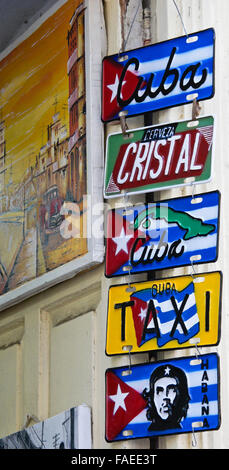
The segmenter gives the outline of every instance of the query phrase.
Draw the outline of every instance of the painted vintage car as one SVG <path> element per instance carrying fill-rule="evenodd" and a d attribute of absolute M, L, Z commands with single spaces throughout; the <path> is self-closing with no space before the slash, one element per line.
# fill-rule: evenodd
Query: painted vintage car
<path fill-rule="evenodd" d="M 65 217 L 60 213 L 63 202 L 62 198 L 60 197 L 59 192 L 57 185 L 53 185 L 44 193 L 41 204 L 39 210 L 39 215 L 41 232 L 45 241 L 47 242 L 50 235 L 59 231 L 62 222 Z"/>

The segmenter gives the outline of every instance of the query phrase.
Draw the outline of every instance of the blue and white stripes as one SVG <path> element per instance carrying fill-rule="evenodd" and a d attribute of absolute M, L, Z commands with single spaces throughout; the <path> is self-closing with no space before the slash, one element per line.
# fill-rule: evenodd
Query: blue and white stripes
<path fill-rule="evenodd" d="M 168 268 L 213 262 L 217 260 L 218 252 L 219 221 L 220 199 L 220 193 L 217 191 L 207 193 L 203 193 L 195 196 L 194 200 L 197 203 L 193 203 L 193 198 L 190 196 L 182 198 L 177 198 L 155 203 L 155 206 L 161 204 L 178 213 L 184 212 L 197 220 L 200 220 L 204 223 L 214 228 L 207 235 L 197 235 L 189 239 L 185 239 L 185 232 L 183 228 L 176 223 L 169 223 L 162 218 L 152 221 L 151 228 L 145 232 L 148 237 L 139 247 L 137 246 L 132 257 L 134 264 L 130 273 L 144 272 L 153 270 L 168 269 Z M 153 258 L 153 254 L 159 245 L 163 234 L 163 242 L 167 243 L 169 248 L 175 242 L 180 240 L 180 247 L 177 248 L 177 252 L 184 246 L 183 253 L 179 256 L 168 257 L 168 256 L 163 257 L 159 260 Z M 128 223 L 133 224 L 133 218 L 136 214 L 141 212 L 146 206 L 135 206 L 131 214 L 125 217 Z M 124 274 L 123 265 L 112 275 L 117 276 Z M 148 254 L 151 250 L 152 256 L 150 261 Z M 118 214 L 122 209 L 117 209 Z M 143 252 L 145 259 L 143 263 Z M 153 203 L 147 206 L 152 207 Z M 149 262 L 146 261 L 148 256 Z"/>
<path fill-rule="evenodd" d="M 135 115 L 154 110 L 162 109 L 178 105 L 186 104 L 193 100 L 192 95 L 196 95 L 197 100 L 201 100 L 211 98 L 214 94 L 214 30 L 211 28 L 191 35 L 188 43 L 186 36 L 181 37 L 128 52 L 128 60 L 121 62 L 124 67 L 131 59 L 136 58 L 140 62 L 138 67 L 130 63 L 128 70 L 143 78 L 143 86 L 138 91 L 138 97 L 144 95 L 148 82 L 152 82 L 150 88 L 151 92 L 157 96 L 153 97 L 147 95 L 142 102 L 135 101 L 134 96 L 130 103 L 123 107 L 123 110 L 127 110 L 129 115 Z M 119 61 L 119 55 L 111 57 L 115 61 Z M 160 85 L 163 81 L 163 90 L 160 89 Z M 164 75 L 167 67 L 166 76 Z M 171 91 L 167 92 L 171 87 Z M 155 92 L 159 89 L 159 93 Z"/>
<path fill-rule="evenodd" d="M 161 294 L 157 295 L 157 297 L 153 299 L 154 306 L 157 312 L 157 316 L 158 328 L 160 336 L 159 337 L 155 327 L 155 323 L 153 317 L 149 322 L 146 328 L 150 330 L 154 329 L 155 333 L 146 333 L 144 341 L 152 338 L 157 337 L 157 342 L 159 347 L 162 347 L 173 339 L 176 339 L 180 345 L 194 336 L 199 332 L 199 319 L 197 311 L 193 281 L 186 288 L 181 291 L 176 291 L 171 298 L 171 294 L 168 295 L 166 291 Z M 146 292 L 143 290 L 133 295 L 145 301 L 146 297 Z M 177 311 L 182 315 L 182 322 L 178 321 L 179 317 Z M 175 304 L 175 308 L 173 303 L 173 301 Z M 174 327 L 174 331 L 172 334 L 173 329 Z"/>
<path fill-rule="evenodd" d="M 219 359 L 217 353 L 212 353 L 199 356 L 199 361 L 194 357 L 189 357 L 169 360 L 152 364 L 143 364 L 136 366 L 132 366 L 130 375 L 123 375 L 124 368 L 112 369 L 120 379 L 140 393 L 142 393 L 145 388 L 149 390 L 149 380 L 153 370 L 162 364 L 171 364 L 181 369 L 185 372 L 187 380 L 190 399 L 188 406 L 187 416 L 181 422 L 181 427 L 175 429 L 155 430 L 149 431 L 150 422 L 146 417 L 147 407 L 132 420 L 128 424 L 125 428 L 116 438 L 118 440 L 123 439 L 123 431 L 131 431 L 130 438 L 148 437 L 159 435 L 175 434 L 191 432 L 194 430 L 199 431 L 217 429 L 220 425 L 219 392 Z"/>

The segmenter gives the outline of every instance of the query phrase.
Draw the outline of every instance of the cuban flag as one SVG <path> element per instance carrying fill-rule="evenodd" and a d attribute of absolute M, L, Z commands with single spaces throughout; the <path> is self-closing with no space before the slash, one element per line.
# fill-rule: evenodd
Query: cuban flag
<path fill-rule="evenodd" d="M 220 424 L 219 373 L 219 359 L 217 354 L 212 353 L 200 356 L 201 360 L 197 362 L 195 356 L 184 357 L 157 362 L 133 365 L 131 367 L 125 366 L 117 368 L 107 369 L 105 377 L 106 381 L 106 437 L 107 441 L 116 441 L 172 434 L 186 433 L 186 432 L 211 430 L 219 428 Z M 182 419 L 179 427 L 158 429 L 150 429 L 151 420 L 147 415 L 147 410 L 149 405 L 148 400 L 144 398 L 144 390 L 149 391 L 151 374 L 160 366 L 163 366 L 165 373 L 165 377 L 170 375 L 171 366 L 181 369 L 186 376 L 189 399 L 187 413 Z"/>
<path fill-rule="evenodd" d="M 194 285 L 192 281 L 188 286 L 181 291 L 165 290 L 152 298 L 152 289 L 144 289 L 131 295 L 131 299 L 135 304 L 131 307 L 138 347 L 153 338 L 157 338 L 158 347 L 162 347 L 170 341 L 176 339 L 180 345 L 187 341 L 198 333 L 200 327 L 196 304 Z"/>
<path fill-rule="evenodd" d="M 211 98 L 214 94 L 214 48 L 215 34 L 213 28 L 193 33 L 188 42 L 187 35 L 123 53 L 105 57 L 103 61 L 102 96 L 102 120 L 106 122 L 117 119 L 121 110 L 125 111 L 131 116 L 179 105 L 190 103 L 190 96 L 194 93 L 198 95 L 198 100 Z M 121 108 L 117 98 L 119 88 L 121 100 L 125 103 Z M 174 75 L 178 75 L 177 80 Z"/>
<path fill-rule="evenodd" d="M 131 247 L 138 237 L 141 238 L 149 242 L 150 236 L 140 229 L 135 230 L 133 227 L 134 213 L 136 217 L 138 213 L 134 208 L 128 208 L 128 212 L 131 212 L 131 215 L 123 215 L 123 211 L 119 214 L 116 210 L 110 210 L 107 215 L 106 245 L 106 274 L 108 277 L 121 268 L 129 265 L 130 251 Z M 125 274 L 124 270 L 121 274 Z"/>
<path fill-rule="evenodd" d="M 107 394 L 108 398 L 107 407 L 107 421 L 106 436 L 109 441 L 113 440 L 119 433 L 123 429 L 140 413 L 146 408 L 147 403 L 139 392 L 121 380 L 116 374 L 111 371 L 107 376 Z"/>
<path fill-rule="evenodd" d="M 192 196 L 171 199 L 143 205 L 128 207 L 128 211 L 124 208 L 108 210 L 106 228 L 106 265 L 105 276 L 112 277 L 127 274 L 126 266 L 131 264 L 131 274 L 182 266 L 189 266 L 193 256 L 198 256 L 200 260 L 194 261 L 194 264 L 216 261 L 218 254 L 219 221 L 220 205 L 220 191 L 211 191 L 213 192 L 199 194 L 195 196 L 196 201 L 194 205 Z M 176 221 L 166 220 L 163 216 L 151 217 L 149 213 L 153 208 L 163 210 L 164 206 L 176 216 Z M 159 259 L 155 259 L 155 254 L 163 238 L 168 245 L 167 254 Z M 134 224 L 144 211 L 148 222 L 152 227 L 146 229 L 141 222 L 135 229 Z M 168 256 L 168 251 L 180 240 L 179 248 L 180 256 Z M 180 219 L 184 214 L 187 222 L 185 227 Z M 187 233 L 192 228 L 192 236 L 187 237 Z M 136 246 L 136 238 L 139 238 L 139 242 Z"/>
<path fill-rule="evenodd" d="M 103 99 L 102 114 L 102 118 L 104 122 L 112 120 L 113 116 L 117 115 L 122 109 L 119 105 L 117 99 L 118 88 L 120 79 L 123 69 L 123 65 L 117 61 L 114 61 L 110 58 L 106 58 L 103 63 Z M 138 83 L 138 78 L 135 72 L 129 70 L 126 74 L 126 78 L 122 85 L 121 93 L 121 97 L 124 99 L 128 98 L 129 93 L 133 93 Z"/>

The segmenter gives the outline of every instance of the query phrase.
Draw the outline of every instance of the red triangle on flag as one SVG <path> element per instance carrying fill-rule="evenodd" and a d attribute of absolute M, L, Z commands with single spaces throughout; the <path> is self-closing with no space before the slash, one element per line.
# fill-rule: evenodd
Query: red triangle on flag
<path fill-rule="evenodd" d="M 121 111 L 122 107 L 120 107 L 117 101 L 117 95 L 118 87 L 121 75 L 124 67 L 122 63 L 111 60 L 113 59 L 108 57 L 103 60 L 103 69 L 102 92 L 102 120 L 106 122 L 110 120 Z M 139 81 L 137 74 L 127 69 L 123 82 L 121 92 L 121 98 L 125 100 L 132 96 L 134 92 Z"/>
<path fill-rule="evenodd" d="M 149 236 L 139 229 L 135 230 L 129 221 L 124 217 L 122 213 L 119 214 L 116 210 L 110 210 L 107 215 L 107 222 L 106 245 L 106 275 L 109 277 L 123 266 L 130 262 L 130 257 L 131 249 L 133 245 L 137 238 L 142 238 L 145 242 L 149 240 Z M 135 210 L 131 206 L 128 210 Z M 124 271 L 123 274 L 127 274 Z"/>
<path fill-rule="evenodd" d="M 130 248 L 133 243 L 135 239 L 134 230 L 129 226 L 129 222 L 125 222 L 124 218 L 115 211 L 109 211 L 107 218 L 107 229 L 106 252 L 106 273 L 108 276 L 111 275 L 122 266 L 128 262 L 130 255 Z"/>
<path fill-rule="evenodd" d="M 106 374 L 106 437 L 108 441 L 112 441 L 128 424 L 134 418 L 143 410 L 147 407 L 147 401 L 143 399 L 142 395 L 123 381 L 110 370 Z"/>

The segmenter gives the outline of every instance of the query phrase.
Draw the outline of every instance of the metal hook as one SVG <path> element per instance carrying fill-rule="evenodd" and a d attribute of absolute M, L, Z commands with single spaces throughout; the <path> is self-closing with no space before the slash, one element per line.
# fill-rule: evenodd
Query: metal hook
<path fill-rule="evenodd" d="M 191 265 L 192 269 L 193 272 L 191 274 L 192 278 L 195 276 L 193 275 L 197 275 L 197 274 L 194 268 L 193 261 L 191 261 Z"/>
<path fill-rule="evenodd" d="M 125 211 L 126 209 L 127 211 L 127 206 L 129 199 L 129 197 L 126 191 L 125 190 L 123 194 L 124 200 Z"/>
<path fill-rule="evenodd" d="M 132 347 L 131 345 L 128 349 L 129 361 L 129 374 L 131 371 L 131 356 L 130 352 L 132 348 Z"/>
<path fill-rule="evenodd" d="M 129 373 L 130 375 L 131 367 L 131 355 L 130 353 L 133 347 L 132 345 L 126 345 L 121 348 L 125 351 L 128 351 L 129 361 Z"/>
<path fill-rule="evenodd" d="M 200 352 L 197 346 L 197 343 L 194 343 L 195 347 L 195 353 L 196 359 L 199 359 L 200 357 Z"/>
<path fill-rule="evenodd" d="M 200 104 L 199 103 L 196 98 L 194 98 L 192 108 L 192 120 L 194 120 L 199 116 L 201 109 L 202 109 Z"/>
<path fill-rule="evenodd" d="M 130 260 L 130 258 L 129 257 L 128 264 L 125 268 L 126 271 L 128 271 L 128 288 L 125 290 L 128 292 L 135 292 L 136 288 L 132 286 L 131 285 L 131 277 L 130 272 L 132 268 Z M 125 212 L 127 212 L 128 208 L 127 210 L 128 199 L 128 195 L 125 190 L 124 194 L 123 192 L 124 202 Z"/>
<path fill-rule="evenodd" d="M 129 266 L 130 269 L 128 271 L 128 284 L 130 290 L 131 287 L 131 275 L 130 274 L 131 266 Z M 130 261 L 129 262 L 130 264 Z"/>
<path fill-rule="evenodd" d="M 132 373 L 131 372 L 131 356 L 130 352 L 131 352 L 133 346 L 131 345 L 125 345 L 127 346 L 123 346 L 123 350 L 127 351 L 128 349 L 129 361 L 129 370 L 128 374 Z"/>
<path fill-rule="evenodd" d="M 125 135 L 128 128 L 126 121 L 126 117 L 127 113 L 126 111 L 120 111 L 119 115 L 120 119 L 120 123 L 123 135 L 124 133 Z"/>
<path fill-rule="evenodd" d="M 192 446 L 195 447 L 197 446 L 197 441 L 194 429 L 194 427 L 192 427 Z"/>
<path fill-rule="evenodd" d="M 193 200 L 195 196 L 194 195 L 194 191 L 195 187 L 194 183 L 191 183 L 192 189 L 192 198 Z"/>
<path fill-rule="evenodd" d="M 126 288 L 126 292 L 128 292 L 132 293 L 136 291 L 136 287 L 131 285 L 131 277 L 130 272 L 132 268 L 131 263 L 130 265 L 130 261 L 129 259 L 129 263 L 126 267 L 127 272 L 128 270 L 128 287 Z"/>

